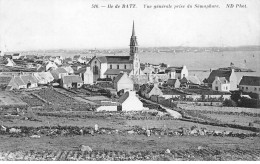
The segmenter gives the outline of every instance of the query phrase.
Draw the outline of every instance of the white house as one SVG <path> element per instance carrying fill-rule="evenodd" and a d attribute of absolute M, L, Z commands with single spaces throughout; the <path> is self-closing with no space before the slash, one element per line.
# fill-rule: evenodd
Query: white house
<path fill-rule="evenodd" d="M 126 111 L 139 111 L 143 110 L 143 104 L 136 95 L 136 92 L 134 91 L 128 91 L 126 92 L 120 97 L 118 101 L 119 101 L 120 105 L 118 106 L 119 110 Z"/>
<path fill-rule="evenodd" d="M 134 83 L 132 79 L 128 76 L 126 72 L 123 73 L 122 71 L 115 79 L 114 82 L 114 89 L 115 87 L 116 91 L 119 91 L 123 89 L 126 90 L 133 90 L 134 86 Z"/>
<path fill-rule="evenodd" d="M 16 65 L 12 59 L 7 58 L 7 62 L 9 62 L 4 66 L 8 66 L 12 67 Z"/>
<path fill-rule="evenodd" d="M 216 76 L 215 79 L 212 84 L 212 90 L 216 91 L 229 92 L 230 90 L 230 82 L 224 77 L 220 77 Z"/>
<path fill-rule="evenodd" d="M 54 79 L 54 78 L 50 72 L 36 72 L 38 73 L 33 73 L 34 76 L 37 80 L 38 84 L 47 84 L 53 81 Z"/>
<path fill-rule="evenodd" d="M 62 64 L 62 60 L 58 57 L 56 57 L 53 62 L 58 65 L 61 65 Z"/>
<path fill-rule="evenodd" d="M 168 73 L 170 79 L 182 79 L 184 77 L 188 77 L 188 70 L 186 66 L 185 65 L 181 67 L 168 67 L 165 71 L 165 73 Z"/>
<path fill-rule="evenodd" d="M 230 90 L 235 90 L 239 89 L 237 87 L 238 83 L 237 85 L 237 77 L 234 71 L 234 69 L 230 69 L 232 70 L 213 70 L 210 74 L 207 80 L 208 80 L 209 85 L 212 86 L 216 76 L 221 77 L 225 77 L 226 81 L 227 79 L 230 84 Z"/>
<path fill-rule="evenodd" d="M 12 59 L 19 59 L 21 56 L 21 54 L 19 53 L 14 53 L 12 57 Z"/>
<path fill-rule="evenodd" d="M 68 75 L 68 72 L 63 68 L 59 67 L 59 68 L 51 70 L 50 72 L 56 81 L 57 80 L 58 80 L 62 78 L 62 76 L 67 75 Z"/>
<path fill-rule="evenodd" d="M 32 75 L 30 74 L 26 74 L 28 75 L 20 75 L 21 78 L 25 84 L 26 84 L 27 88 L 33 88 L 38 87 L 37 79 Z"/>
<path fill-rule="evenodd" d="M 239 90 L 243 91 L 244 92 L 250 93 L 250 92 L 259 94 L 260 96 L 260 77 L 258 76 L 243 76 L 242 79 L 239 84 Z"/>
<path fill-rule="evenodd" d="M 75 74 L 80 76 L 82 79 L 84 84 L 93 84 L 94 80 L 93 82 L 93 72 L 89 66 L 85 66 L 87 67 L 78 68 L 80 69 L 76 71 Z"/>

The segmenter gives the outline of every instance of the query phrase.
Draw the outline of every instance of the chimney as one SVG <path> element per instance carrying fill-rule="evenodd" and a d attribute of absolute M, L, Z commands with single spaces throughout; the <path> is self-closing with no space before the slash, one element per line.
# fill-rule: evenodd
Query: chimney
<path fill-rule="evenodd" d="M 231 73 L 234 73 L 235 72 L 233 68 L 231 68 Z"/>
<path fill-rule="evenodd" d="M 130 91 L 126 91 L 129 92 L 129 97 L 131 97 L 136 96 L 136 92 L 134 91 L 132 91 L 128 90 Z"/>

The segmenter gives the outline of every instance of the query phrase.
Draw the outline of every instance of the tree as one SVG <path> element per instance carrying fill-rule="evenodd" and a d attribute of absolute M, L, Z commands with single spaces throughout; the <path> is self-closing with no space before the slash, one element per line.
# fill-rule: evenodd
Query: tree
<path fill-rule="evenodd" d="M 234 101 L 230 99 L 225 99 L 223 102 L 223 106 L 232 107 L 236 107 L 237 105 L 238 104 Z"/>

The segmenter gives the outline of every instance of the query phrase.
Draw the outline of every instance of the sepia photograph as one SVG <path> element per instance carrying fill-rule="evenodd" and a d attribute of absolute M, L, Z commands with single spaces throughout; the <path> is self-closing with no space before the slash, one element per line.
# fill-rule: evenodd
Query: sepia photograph
<path fill-rule="evenodd" d="M 255 0 L 0 0 L 0 163 L 8 161 L 156 161 L 260 161 L 260 0 Z"/>

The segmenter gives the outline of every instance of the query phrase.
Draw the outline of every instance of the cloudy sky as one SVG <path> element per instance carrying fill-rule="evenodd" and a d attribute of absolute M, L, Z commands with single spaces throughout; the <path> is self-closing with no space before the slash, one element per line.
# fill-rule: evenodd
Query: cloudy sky
<path fill-rule="evenodd" d="M 260 0 L 213 0 L 165 0 L 161 1 L 149 0 L 130 0 L 119 1 L 113 0 L 66 0 L 0 0 L 1 44 L 3 49 L 5 44 L 7 51 L 41 49 L 53 49 L 64 48 L 68 49 L 87 48 L 128 48 L 133 19 L 135 21 L 136 33 L 140 47 L 161 46 L 229 46 L 252 45 L 260 45 Z M 172 6 L 181 4 L 185 5 L 189 4 L 193 5 L 198 4 L 204 5 L 211 4 L 219 5 L 220 8 L 214 9 L 200 9 L 196 8 L 188 9 L 145 9 L 143 4 L 154 5 L 164 5 L 171 4 Z M 135 3 L 138 7 L 134 9 L 125 9 L 91 8 L 92 4 L 97 4 L 104 7 L 108 4 L 123 4 L 123 2 L 128 3 Z M 238 4 L 246 4 L 247 8 L 239 8 L 227 9 L 225 5 L 229 3 Z"/>

